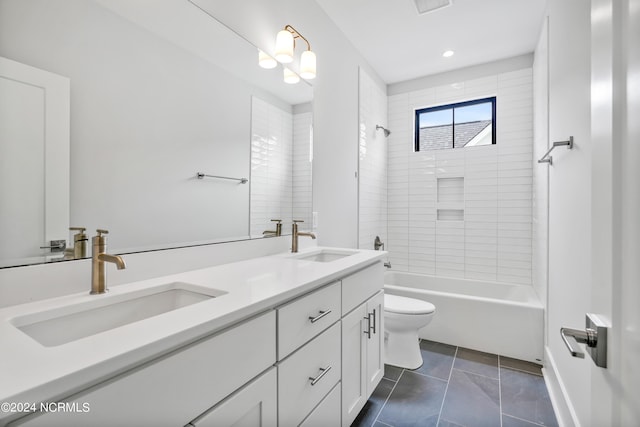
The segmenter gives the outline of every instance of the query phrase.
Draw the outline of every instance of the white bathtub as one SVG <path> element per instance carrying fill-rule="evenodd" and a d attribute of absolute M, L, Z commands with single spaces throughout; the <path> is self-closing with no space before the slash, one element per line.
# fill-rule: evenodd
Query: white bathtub
<path fill-rule="evenodd" d="M 434 304 L 437 312 L 430 323 L 418 333 L 421 338 L 529 361 L 541 364 L 543 353 L 543 307 L 531 286 L 440 277 L 417 274 L 388 271 L 385 274 L 385 292 L 424 300 Z"/>

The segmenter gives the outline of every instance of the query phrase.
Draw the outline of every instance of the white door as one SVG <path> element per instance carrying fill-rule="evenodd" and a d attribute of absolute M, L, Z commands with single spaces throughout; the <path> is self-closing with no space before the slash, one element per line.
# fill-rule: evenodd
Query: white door
<path fill-rule="evenodd" d="M 0 236 L 0 263 L 9 259 L 19 259 L 37 256 L 44 252 L 38 248 L 51 240 L 66 239 L 68 234 L 69 206 L 69 136 L 70 83 L 67 78 L 0 57 Z"/>
<path fill-rule="evenodd" d="M 549 376 L 557 378 L 555 393 L 564 395 L 566 405 L 558 407 L 558 415 L 566 425 L 640 427 L 640 167 L 640 0 L 554 0 L 549 3 L 549 133 L 552 142 L 574 135 L 577 144 L 572 151 L 554 150 L 554 165 L 549 167 L 549 245 L 548 338 L 547 359 Z M 608 333 L 607 368 L 597 367 L 588 354 L 582 359 L 572 357 L 560 339 L 559 328 L 563 326 L 584 329 L 585 313 L 595 313 L 610 326 Z"/>
<path fill-rule="evenodd" d="M 610 325 L 608 344 L 608 365 L 606 370 L 589 365 L 591 381 L 591 426 L 640 426 L 640 172 L 640 0 L 591 0 L 591 123 L 593 147 L 592 176 L 592 278 L 590 311 L 602 315 Z"/>
<path fill-rule="evenodd" d="M 550 0 L 548 26 L 548 84 L 549 144 L 574 138 L 574 147 L 570 150 L 563 146 L 554 149 L 552 153 L 553 164 L 535 164 L 539 171 L 548 171 L 548 249 L 547 333 L 545 351 L 545 374 L 548 378 L 552 395 L 556 395 L 561 404 L 555 406 L 557 416 L 572 427 L 572 419 L 587 427 L 591 412 L 590 397 L 591 381 L 589 372 L 593 364 L 588 355 L 582 359 L 572 357 L 561 339 L 560 327 L 584 328 L 585 313 L 590 312 L 592 279 L 590 270 L 591 250 L 591 167 L 592 163 L 590 73 L 590 3 L 583 0 Z"/>

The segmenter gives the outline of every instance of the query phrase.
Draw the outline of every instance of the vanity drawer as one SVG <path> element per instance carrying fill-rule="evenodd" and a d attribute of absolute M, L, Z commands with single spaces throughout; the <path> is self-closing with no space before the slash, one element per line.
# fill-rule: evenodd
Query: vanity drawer
<path fill-rule="evenodd" d="M 278 369 L 278 390 L 279 426 L 292 426 L 299 425 L 302 421 L 334 387 L 339 381 L 341 376 L 340 323 L 337 323 L 279 364 Z"/>
<path fill-rule="evenodd" d="M 341 318 L 341 298 L 340 281 L 335 283 L 322 288 L 279 308 L 277 312 L 278 320 L 278 360 L 281 360 Z"/>
<path fill-rule="evenodd" d="M 363 302 L 383 288 L 384 284 L 384 268 L 382 262 L 380 261 L 376 263 L 342 279 L 342 315 L 347 314 Z"/>

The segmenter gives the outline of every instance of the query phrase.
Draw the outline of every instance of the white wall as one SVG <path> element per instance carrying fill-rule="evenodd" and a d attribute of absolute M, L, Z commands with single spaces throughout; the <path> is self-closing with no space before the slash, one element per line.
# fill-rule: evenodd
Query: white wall
<path fill-rule="evenodd" d="M 376 124 L 388 128 L 387 119 L 387 105 L 386 86 L 381 86 L 361 68 L 359 82 L 359 225 L 359 248 L 368 249 L 374 249 L 374 242 L 377 235 L 385 244 L 387 239 L 387 197 L 388 139 L 381 130 L 376 130 Z"/>
<path fill-rule="evenodd" d="M 531 62 L 533 58 L 529 56 L 528 61 L 518 58 L 457 71 L 447 77 L 447 73 L 389 87 L 389 126 L 393 133 L 389 138 L 388 204 L 388 242 L 389 258 L 394 269 L 419 273 L 526 284 L 531 284 L 532 132 L 532 77 Z M 497 145 L 450 150 L 432 150 L 415 153 L 413 149 L 414 109 L 481 98 L 497 95 L 496 107 Z M 463 178 L 463 199 L 459 207 L 464 208 L 464 220 L 437 220 L 437 208 L 447 207 L 438 203 L 438 178 Z"/>
<path fill-rule="evenodd" d="M 533 254 L 532 259 L 532 283 L 541 301 L 546 305 L 547 299 L 548 275 L 548 182 L 549 168 L 537 162 L 547 152 L 549 144 L 548 125 L 549 118 L 548 69 L 548 24 L 545 18 L 535 53 L 533 68 L 534 110 L 534 137 L 532 165 L 533 163 L 532 222 Z"/>

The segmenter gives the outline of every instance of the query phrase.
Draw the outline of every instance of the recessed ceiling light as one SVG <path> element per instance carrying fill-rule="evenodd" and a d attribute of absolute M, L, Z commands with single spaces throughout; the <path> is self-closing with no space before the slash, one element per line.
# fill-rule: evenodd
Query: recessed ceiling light
<path fill-rule="evenodd" d="M 414 0 L 418 13 L 418 14 L 422 14 L 434 11 L 451 5 L 453 0 Z"/>
<path fill-rule="evenodd" d="M 450 50 L 446 50 L 448 51 L 443 52 L 442 56 L 446 58 L 448 58 L 454 55 L 454 51 Z"/>

